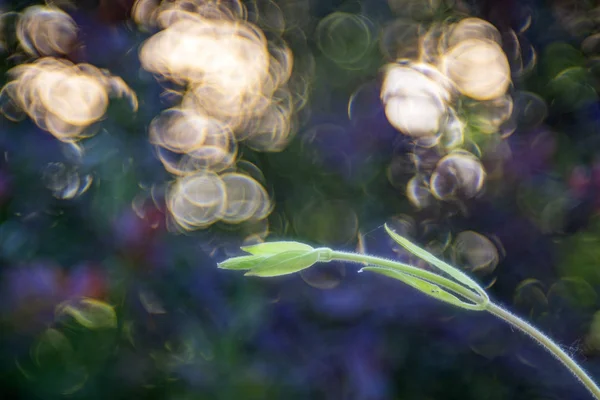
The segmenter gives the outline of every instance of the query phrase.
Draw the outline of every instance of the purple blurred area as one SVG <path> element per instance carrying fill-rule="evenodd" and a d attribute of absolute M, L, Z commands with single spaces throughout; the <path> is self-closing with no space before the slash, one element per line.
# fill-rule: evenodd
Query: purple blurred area
<path fill-rule="evenodd" d="M 366 1 L 252 0 L 131 1 L 127 0 L 63 1 L 38 13 L 35 27 L 23 27 L 27 9 L 50 6 L 29 1 L 1 1 L 0 45 L 3 54 L 0 134 L 0 386 L 6 399 L 326 399 L 371 400 L 398 399 L 588 399 L 585 389 L 534 342 L 488 315 L 452 308 L 384 276 L 359 271 L 361 264 L 329 263 L 290 276 L 262 279 L 216 268 L 218 262 L 242 254 L 239 246 L 277 240 L 291 240 L 394 259 L 428 269 L 428 265 L 403 251 L 385 234 L 384 223 L 473 277 L 499 302 L 558 340 L 593 377 L 600 379 L 599 303 L 600 267 L 599 36 L 594 17 L 600 9 L 589 2 L 546 1 L 505 2 L 384 0 Z M 431 68 L 447 67 L 453 31 L 468 16 L 484 42 L 506 57 L 510 83 L 500 100 L 473 94 L 494 76 L 484 77 L 480 87 L 448 82 L 447 94 Z M 441 114 L 415 122 L 421 112 L 413 104 L 434 108 L 447 101 Z M 385 83 L 391 67 L 419 82 Z M 247 58 L 234 69 L 224 62 L 234 55 Z M 265 50 L 268 73 L 251 63 L 262 57 Z M 172 127 L 157 117 L 173 108 Z M 43 74 L 48 78 L 36 86 L 22 82 Z M 417 93 L 412 83 L 439 85 Z M 205 114 L 183 112 L 184 104 L 196 106 Z M 43 103 L 51 84 L 56 86 L 53 101 Z M 197 33 L 221 35 L 216 44 Z M 47 71 L 38 60 L 56 57 Z M 182 40 L 164 46 L 164 37 Z"/>

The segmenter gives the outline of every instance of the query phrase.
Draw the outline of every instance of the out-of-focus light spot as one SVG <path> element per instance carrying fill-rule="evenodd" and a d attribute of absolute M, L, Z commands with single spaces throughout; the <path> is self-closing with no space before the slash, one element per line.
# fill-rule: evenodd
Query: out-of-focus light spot
<path fill-rule="evenodd" d="M 480 132 L 488 134 L 492 134 L 498 132 L 500 127 L 512 116 L 513 110 L 513 100 L 511 96 L 505 95 L 486 101 L 479 101 L 469 105 L 465 108 L 469 115 L 469 124 Z M 502 132 L 506 135 L 513 133 L 512 132 Z"/>
<path fill-rule="evenodd" d="M 192 174 L 201 169 L 208 169 L 220 172 L 234 163 L 237 150 L 237 146 L 232 133 L 228 126 L 220 121 L 205 114 L 188 109 L 175 108 L 166 110 L 152 121 L 149 129 L 151 142 L 158 146 L 158 156 L 167 170 L 176 175 L 185 175 Z"/>
<path fill-rule="evenodd" d="M 159 145 L 157 153 L 166 170 L 175 175 L 183 176 L 193 174 L 198 171 L 206 169 L 218 172 L 230 167 L 235 161 L 237 150 L 237 144 L 234 139 L 231 131 L 216 120 L 202 120 L 203 116 L 198 119 L 183 122 L 184 125 L 166 126 L 164 131 L 158 130 L 162 126 L 160 122 L 154 123 L 152 132 L 157 132 L 155 142 L 165 144 L 183 154 L 178 154 Z M 181 142 L 177 143 L 177 136 L 197 142 L 201 139 L 203 144 L 184 149 Z M 196 123 L 195 132 L 190 129 L 180 130 L 176 128 L 186 128 L 185 123 Z"/>
<path fill-rule="evenodd" d="M 297 233 L 302 236 L 310 239 L 319 244 L 331 246 L 341 246 L 350 242 L 355 239 L 358 231 L 358 218 L 355 211 L 346 201 L 340 200 L 331 200 L 329 201 L 313 202 L 307 205 L 294 219 L 294 227 Z"/>
<path fill-rule="evenodd" d="M 272 233 L 271 229 L 270 218 L 255 219 L 259 217 L 258 212 L 249 219 L 234 223 L 228 223 L 224 221 L 219 224 L 219 229 L 224 231 L 235 232 L 236 236 L 242 238 L 241 244 L 237 241 L 231 243 L 225 248 L 226 253 L 232 257 L 239 255 L 239 247 L 241 246 L 252 245 L 264 242 L 268 235 Z M 271 203 L 269 203 L 269 207 L 272 208 Z M 272 212 L 270 208 L 268 213 Z M 230 244 L 232 247 L 228 248 Z"/>
<path fill-rule="evenodd" d="M 351 69 L 355 69 L 355 64 L 365 56 L 373 44 L 372 24 L 365 16 L 341 12 L 334 12 L 321 20 L 316 29 L 317 44 L 323 55 L 331 60 L 343 68 Z"/>
<path fill-rule="evenodd" d="M 206 228 L 220 220 L 228 224 L 243 224 L 246 236 L 256 234 L 260 239 L 268 234 L 269 228 L 265 218 L 271 213 L 273 207 L 270 198 L 263 186 L 256 180 L 250 176 L 239 172 L 225 172 L 220 176 L 213 172 L 204 170 L 178 179 L 167 193 L 167 206 L 178 227 L 186 230 L 190 230 Z"/>
<path fill-rule="evenodd" d="M 594 30 L 596 22 L 597 9 L 593 9 L 598 6 L 596 2 L 583 2 L 576 0 L 565 0 L 561 1 L 556 1 L 551 3 L 552 16 L 556 19 L 556 23 L 564 29 L 571 35 L 575 37 L 580 37 Z"/>
<path fill-rule="evenodd" d="M 430 25 L 422 34 L 420 38 L 420 49 L 419 60 L 422 62 L 437 65 L 447 45 L 447 39 L 449 28 L 446 23 L 437 22 Z"/>
<path fill-rule="evenodd" d="M 78 163 L 82 162 L 85 152 L 84 147 L 78 142 L 62 142 L 60 148 L 61 148 L 61 152 L 69 162 Z"/>
<path fill-rule="evenodd" d="M 505 354 L 510 342 L 510 335 L 506 334 L 503 329 L 493 324 L 483 324 L 476 327 L 468 334 L 468 341 L 472 351 L 490 360 L 492 360 Z"/>
<path fill-rule="evenodd" d="M 53 56 L 53 57 L 62 56 L 72 51 L 77 39 L 77 27 L 73 19 L 66 13 L 58 8 L 46 6 L 33 6 L 26 9 L 19 18 L 17 24 L 17 37 L 22 48 L 29 54 L 36 57 Z"/>
<path fill-rule="evenodd" d="M 588 308 L 595 307 L 597 302 L 598 296 L 595 290 L 588 282 L 581 278 L 577 277 L 564 277 L 550 287 L 547 293 L 547 297 L 550 308 L 556 312 L 572 310 L 574 308 Z"/>
<path fill-rule="evenodd" d="M 464 145 L 463 143 L 462 149 L 465 150 L 470 153 L 474 156 L 480 159 L 483 157 L 483 152 L 482 147 L 481 147 L 476 143 L 470 140 L 465 140 Z"/>
<path fill-rule="evenodd" d="M 442 0 L 387 0 L 388 4 L 393 13 L 397 15 L 409 17 L 417 20 L 419 19 L 431 17 L 442 5 Z"/>
<path fill-rule="evenodd" d="M 348 104 L 348 116 L 351 121 L 355 123 L 375 117 L 379 113 L 381 109 L 379 97 L 379 86 L 374 82 L 370 82 L 363 84 L 356 89 L 350 97 Z"/>
<path fill-rule="evenodd" d="M 57 356 L 62 359 L 67 359 L 74 355 L 74 350 L 71 344 L 65 335 L 56 329 L 49 328 L 40 335 L 35 345 L 32 356 L 33 356 L 33 360 L 38 367 L 42 366 L 49 363 L 56 362 L 53 358 Z"/>
<path fill-rule="evenodd" d="M 418 97 L 393 97 L 388 100 L 385 107 L 385 112 L 388 119 L 395 128 L 411 136 L 423 136 L 427 137 L 435 134 L 439 129 L 440 121 L 443 111 L 442 107 L 434 101 L 431 97 L 420 96 Z"/>
<path fill-rule="evenodd" d="M 223 215 L 226 205 L 226 193 L 225 186 L 222 180 L 216 173 L 207 171 L 198 173 L 178 179 L 172 186 L 167 196 L 167 206 L 171 214 L 180 227 L 186 230 L 190 230 L 207 227 L 218 221 Z"/>
<path fill-rule="evenodd" d="M 444 128 L 443 127 L 441 142 L 444 147 L 449 150 L 456 148 L 463 144 L 464 140 L 464 133 L 465 123 L 458 117 L 456 113 L 452 107 L 448 107 L 447 112 L 447 119 Z"/>
<path fill-rule="evenodd" d="M 196 20 L 191 18 L 176 21 L 166 29 L 154 35 L 144 43 L 140 51 L 140 59 L 144 68 L 171 80 L 182 82 L 194 82 L 205 83 L 225 97 L 230 97 L 234 100 L 239 99 L 247 92 L 251 95 L 266 81 L 268 72 L 269 55 L 267 51 L 266 40 L 261 32 L 249 26 L 226 21 L 204 21 L 200 17 Z"/>
<path fill-rule="evenodd" d="M 496 42 L 480 39 L 468 39 L 459 42 L 447 51 L 444 57 L 442 70 L 455 84 L 458 90 L 464 95 L 477 100 L 489 100 L 502 96 L 507 90 L 511 81 L 510 69 L 507 58 L 502 49 Z"/>
<path fill-rule="evenodd" d="M 62 141 L 74 141 L 90 134 L 88 127 L 102 118 L 106 111 L 110 96 L 125 96 L 129 98 L 133 109 L 137 110 L 137 100 L 134 94 L 120 78 L 112 77 L 105 72 L 87 64 L 72 65 L 69 61 L 46 57 L 29 64 L 23 64 L 8 71 L 12 79 L 5 85 L 0 94 L 2 101 L 2 111 L 8 119 L 19 120 L 24 112 L 41 128 L 48 131 Z"/>
<path fill-rule="evenodd" d="M 514 102 L 515 118 L 516 122 L 520 128 L 526 130 L 535 128 L 544 121 L 548 113 L 548 109 L 546 103 L 543 98 L 536 94 L 531 92 L 519 91 L 513 95 Z"/>
<path fill-rule="evenodd" d="M 518 10 L 519 15 L 517 21 L 516 27 L 515 28 L 517 33 L 520 34 L 525 33 L 531 27 L 532 19 L 532 9 L 526 6 L 524 7 L 519 7 Z"/>
<path fill-rule="evenodd" d="M 491 41 L 501 45 L 502 41 L 500 33 L 491 23 L 478 18 L 466 18 L 451 27 L 447 40 L 446 46 L 449 48 L 453 47 L 463 41 L 471 39 L 478 39 Z"/>
<path fill-rule="evenodd" d="M 500 180 L 501 181 L 505 179 L 505 175 L 504 172 L 508 163 L 512 157 L 512 153 L 510 145 L 500 137 L 497 137 L 485 145 L 486 178 L 486 181 Z M 495 185 L 491 185 L 490 189 L 495 193 L 490 193 L 491 197 L 499 196 L 502 191 L 507 189 L 506 187 Z"/>
<path fill-rule="evenodd" d="M 318 289 L 325 290 L 333 289 L 339 285 L 344 278 L 346 274 L 345 266 L 341 263 L 337 262 L 333 262 L 322 266 L 319 268 L 311 268 L 301 271 L 300 274 L 301 278 L 309 285 Z"/>
<path fill-rule="evenodd" d="M 527 181 L 518 186 L 516 196 L 517 204 L 523 213 L 533 222 L 537 225 L 542 232 L 546 234 L 562 232 L 568 217 L 569 205 L 573 202 L 569 192 L 565 184 L 560 180 L 547 178 Z M 546 135 L 542 135 L 540 139 L 552 139 Z"/>
<path fill-rule="evenodd" d="M 516 286 L 513 299 L 513 303 L 515 307 L 530 316 L 538 315 L 547 309 L 548 303 L 545 293 L 545 289 L 541 281 L 534 279 L 525 279 Z"/>
<path fill-rule="evenodd" d="M 158 25 L 164 27 L 169 25 L 174 19 L 178 19 L 187 14 L 186 13 L 200 15 L 205 18 L 209 19 L 234 21 L 238 19 L 245 19 L 248 12 L 240 0 L 199 0 L 177 1 L 138 0 L 136 0 L 132 12 L 132 16 L 137 23 L 144 27 L 150 27 Z"/>
<path fill-rule="evenodd" d="M 245 160 L 241 160 L 236 163 L 236 171 L 242 173 L 251 177 L 255 180 L 265 186 L 266 181 L 265 177 L 263 173 L 257 165 L 249 161 Z"/>
<path fill-rule="evenodd" d="M 440 221 L 433 218 L 429 218 L 419 222 L 419 231 L 421 232 L 421 236 L 425 238 L 425 239 L 432 238 L 431 240 L 443 243 L 443 247 L 444 249 L 450 245 L 451 237 L 451 233 L 447 229 L 444 225 L 443 227 Z"/>
<path fill-rule="evenodd" d="M 499 261 L 499 256 L 498 251 L 493 242 L 486 237 L 474 231 L 463 231 L 457 235 L 454 243 L 453 250 L 455 264 L 474 272 L 484 274 L 488 274 L 494 271 Z"/>
<path fill-rule="evenodd" d="M 532 71 L 537 61 L 537 53 L 535 49 L 525 36 L 520 36 L 513 30 L 508 30 L 503 36 L 502 46 L 505 52 L 511 68 L 513 77 L 521 77 Z"/>
<path fill-rule="evenodd" d="M 286 43 L 279 36 L 268 40 L 261 29 L 246 19 L 272 27 L 271 33 L 280 34 L 287 29 L 280 5 L 268 0 L 249 3 L 250 12 L 238 0 L 226 1 L 201 0 L 162 2 L 140 0 L 134 7 L 133 18 L 144 27 L 157 27 L 161 30 L 149 38 L 141 47 L 139 55 L 143 68 L 161 78 L 177 85 L 169 91 L 174 99 L 181 100 L 178 107 L 163 112 L 150 125 L 150 140 L 157 148 L 157 155 L 168 172 L 181 177 L 173 186 L 167 200 L 174 222 L 185 230 L 205 228 L 220 220 L 230 224 L 252 223 L 263 219 L 272 211 L 270 201 L 262 185 L 252 178 L 230 171 L 236 162 L 238 141 L 256 151 L 278 152 L 285 148 L 296 130 L 295 111 L 306 101 L 305 94 L 298 92 L 295 83 L 288 87 L 292 75 L 293 59 L 292 54 Z M 181 195 L 189 188 L 194 187 L 192 199 L 189 195 Z M 203 182 L 203 191 L 196 182 Z M 224 173 L 220 178 L 214 173 Z"/>
<path fill-rule="evenodd" d="M 448 200 L 456 197 L 463 198 L 473 198 L 481 189 L 485 180 L 485 171 L 480 161 L 470 153 L 463 151 L 455 151 L 440 160 L 430 178 L 430 185 L 432 194 L 437 198 L 441 200 Z"/>
<path fill-rule="evenodd" d="M 58 162 L 48 164 L 42 174 L 42 179 L 48 189 L 51 190 L 54 196 L 59 199 L 72 199 L 84 193 L 91 185 L 93 179 L 91 175 L 85 175 L 81 177 L 75 168 L 69 167 L 62 163 Z"/>
<path fill-rule="evenodd" d="M 389 61 L 394 61 L 400 59 L 418 59 L 421 53 L 420 46 L 420 39 L 422 34 L 425 30 L 421 24 L 409 19 L 397 19 L 383 27 L 380 37 L 380 50 Z"/>
<path fill-rule="evenodd" d="M 248 15 L 249 13 L 248 19 L 253 22 L 258 24 L 265 29 L 278 34 L 282 34 L 286 29 L 286 18 L 280 6 L 274 0 L 254 0 L 247 3 L 247 7 L 249 8 Z"/>
<path fill-rule="evenodd" d="M 583 52 L 589 55 L 596 55 L 600 53 L 600 33 L 594 33 L 583 40 L 581 44 L 581 48 Z"/>
<path fill-rule="evenodd" d="M 261 116 L 253 121 L 247 126 L 245 134 L 249 135 L 245 140 L 245 144 L 249 147 L 255 150 L 265 152 L 275 152 L 282 151 L 287 145 L 292 138 L 291 134 L 294 130 L 292 126 L 293 122 L 291 119 L 292 109 L 292 104 L 287 102 L 272 102 L 265 110 Z"/>
<path fill-rule="evenodd" d="M 220 176 L 225 186 L 226 198 L 226 205 L 221 218 L 224 222 L 231 223 L 240 223 L 251 219 L 256 220 L 264 219 L 272 210 L 272 206 L 267 193 L 263 187 L 255 180 L 249 176 L 238 173 L 227 173 Z"/>
<path fill-rule="evenodd" d="M 43 381 L 51 377 L 52 383 L 47 389 L 50 393 L 54 391 L 63 395 L 70 395 L 83 388 L 89 376 L 87 368 L 78 361 L 75 350 L 73 346 L 65 334 L 58 330 L 53 328 L 48 328 L 40 334 L 30 349 L 30 359 L 15 359 L 16 368 L 28 379 L 36 382 Z"/>
<path fill-rule="evenodd" d="M 230 166 L 235 161 L 235 157 L 237 150 L 237 145 L 233 138 L 229 130 L 217 130 L 208 133 L 203 146 L 197 148 L 187 153 L 188 157 L 184 158 L 185 162 L 181 164 L 186 171 L 197 170 L 206 168 L 218 171 Z"/>
<path fill-rule="evenodd" d="M 150 142 L 155 145 L 161 146 L 175 153 L 185 153 L 195 150 L 203 145 L 208 135 L 212 135 L 215 131 L 219 132 L 228 129 L 217 120 L 194 112 L 190 110 L 180 109 L 170 109 L 165 111 L 155 118 L 150 125 L 149 130 Z"/>
<path fill-rule="evenodd" d="M 589 69 L 582 67 L 570 67 L 560 72 L 549 82 L 549 86 L 553 99 L 553 106 L 561 109 L 562 112 L 572 111 L 598 100 L 598 95 L 592 83 L 593 79 Z"/>
<path fill-rule="evenodd" d="M 45 74 L 44 79 L 44 86 L 39 88 L 40 99 L 45 105 L 48 111 L 56 116 L 63 122 L 79 126 L 86 125 L 93 121 L 98 120 L 104 113 L 108 103 L 108 99 L 105 88 L 96 80 L 90 77 L 82 76 L 70 76 L 60 73 L 55 74 Z"/>
<path fill-rule="evenodd" d="M 417 96 L 421 95 L 430 96 L 440 103 L 444 103 L 450 99 L 451 84 L 435 66 L 427 64 L 413 64 L 409 65 L 401 64 L 389 64 L 385 72 L 385 79 L 382 86 L 381 96 L 385 103 L 388 98 L 396 96 Z"/>
<path fill-rule="evenodd" d="M 414 176 L 415 172 L 415 165 L 413 159 L 408 155 L 400 155 L 394 157 L 391 161 L 387 169 L 386 174 L 388 180 L 393 187 L 399 189 L 405 187 L 407 180 Z"/>
<path fill-rule="evenodd" d="M 450 98 L 450 90 L 447 79 L 443 77 L 435 67 L 427 65 L 418 65 L 414 68 L 397 64 L 388 66 L 381 91 L 381 97 L 385 107 L 385 112 L 388 120 L 395 128 L 410 136 L 417 137 L 435 136 L 439 131 L 442 120 L 446 113 L 446 103 Z"/>
<path fill-rule="evenodd" d="M 434 169 L 438 162 L 440 158 L 444 153 L 440 151 L 440 149 L 435 147 L 429 148 L 419 146 L 415 146 L 414 150 L 410 155 L 416 169 L 420 172 L 428 172 Z"/>
<path fill-rule="evenodd" d="M 411 203 L 415 206 L 420 209 L 425 208 L 432 204 L 433 200 L 429 187 L 427 180 L 421 175 L 416 175 L 409 180 L 406 186 L 406 193 L 407 197 Z"/>
<path fill-rule="evenodd" d="M 586 58 L 582 52 L 571 45 L 563 42 L 553 42 L 547 46 L 542 54 L 541 59 L 545 74 L 548 79 L 552 79 L 564 71 L 570 68 L 584 67 L 586 63 Z"/>
<path fill-rule="evenodd" d="M 276 90 L 286 83 L 291 74 L 291 52 L 284 46 L 273 46 L 268 43 L 263 33 L 257 27 L 242 21 L 217 20 L 204 18 L 200 15 L 178 11 L 178 18 L 171 18 L 166 28 L 153 36 L 145 42 L 140 51 L 140 59 L 144 68 L 166 79 L 187 85 L 188 89 L 183 95 L 182 107 L 201 111 L 227 124 L 234 132 L 237 128 L 245 137 L 252 136 L 245 125 L 255 119 L 265 118 L 267 123 L 257 124 L 263 127 L 283 115 L 283 128 L 278 129 L 277 136 L 287 135 L 289 126 L 291 107 L 281 107 L 282 103 L 272 106 L 273 100 Z M 188 55 L 195 54 L 194 58 Z"/>

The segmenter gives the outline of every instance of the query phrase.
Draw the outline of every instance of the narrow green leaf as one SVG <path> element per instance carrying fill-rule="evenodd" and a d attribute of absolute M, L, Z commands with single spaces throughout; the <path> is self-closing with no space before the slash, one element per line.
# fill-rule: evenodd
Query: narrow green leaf
<path fill-rule="evenodd" d="M 318 261 L 319 256 L 319 252 L 314 250 L 308 252 L 305 250 L 300 251 L 294 250 L 274 255 L 262 261 L 259 265 L 244 275 L 250 276 L 271 277 L 285 275 L 294 273 L 310 267 Z"/>
<path fill-rule="evenodd" d="M 385 228 L 390 237 L 407 250 L 420 258 L 435 266 L 455 279 L 465 285 L 475 290 L 487 299 L 487 295 L 481 286 L 461 271 L 439 259 L 430 253 L 401 236 L 391 230 L 386 223 Z"/>
<path fill-rule="evenodd" d="M 438 286 L 432 283 L 407 274 L 400 273 L 397 271 L 387 268 L 371 266 L 361 268 L 361 271 L 372 271 L 401 281 L 409 285 L 427 295 L 458 307 L 471 310 L 485 310 L 485 304 L 472 304 L 461 300 L 452 294 L 442 289 Z"/>
<path fill-rule="evenodd" d="M 248 256 L 241 256 L 228 259 L 218 264 L 218 268 L 224 269 L 237 270 L 248 270 L 253 268 L 260 264 L 263 261 L 269 257 L 267 256 L 246 255 Z"/>
<path fill-rule="evenodd" d="M 313 250 L 314 249 L 310 246 L 302 243 L 289 241 L 282 241 L 278 242 L 267 242 L 254 245 L 241 247 L 242 250 L 249 253 L 253 255 L 263 255 L 268 256 L 290 251 L 301 251 L 305 253 Z"/>

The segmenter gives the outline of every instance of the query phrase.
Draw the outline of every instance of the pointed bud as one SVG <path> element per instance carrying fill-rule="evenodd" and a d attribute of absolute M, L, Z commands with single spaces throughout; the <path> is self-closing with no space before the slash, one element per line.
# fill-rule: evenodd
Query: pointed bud
<path fill-rule="evenodd" d="M 304 251 L 292 250 L 271 256 L 259 263 L 259 265 L 249 271 L 245 275 L 250 276 L 269 277 L 280 276 L 295 273 L 310 267 L 318 261 L 319 261 L 319 252 L 315 250 Z"/>
<path fill-rule="evenodd" d="M 267 256 L 247 255 L 249 256 L 243 256 L 231 258 L 224 261 L 218 264 L 218 268 L 222 269 L 239 270 L 247 270 L 251 269 L 260 264 L 264 260 L 269 257 Z"/>
<path fill-rule="evenodd" d="M 288 241 L 281 241 L 279 242 L 267 242 L 254 245 L 241 247 L 242 250 L 248 253 L 255 255 L 273 255 L 278 254 L 289 251 L 298 251 L 305 252 L 314 250 L 311 246 L 301 243 Z"/>

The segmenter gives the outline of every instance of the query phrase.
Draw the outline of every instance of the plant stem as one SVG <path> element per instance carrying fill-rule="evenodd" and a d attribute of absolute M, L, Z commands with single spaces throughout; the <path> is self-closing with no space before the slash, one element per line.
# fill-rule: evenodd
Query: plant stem
<path fill-rule="evenodd" d="M 554 341 L 527 322 L 494 303 L 491 302 L 487 304 L 486 310 L 525 333 L 534 339 L 556 358 L 563 363 L 572 374 L 576 376 L 596 399 L 600 400 L 600 389 L 587 373 L 561 348 Z"/>
<path fill-rule="evenodd" d="M 331 258 L 336 260 L 370 264 L 384 267 L 388 267 L 397 270 L 401 270 L 405 273 L 418 277 L 438 285 L 446 289 L 450 290 L 471 301 L 478 306 L 482 306 L 488 302 L 487 294 L 481 295 L 447 278 L 423 269 L 399 262 L 378 257 L 355 253 L 338 251 L 332 251 Z M 480 311 L 485 308 L 479 307 Z"/>
<path fill-rule="evenodd" d="M 403 263 L 378 257 L 348 252 L 332 251 L 330 255 L 331 259 L 388 267 L 418 277 L 436 284 L 445 289 L 453 291 L 474 303 L 473 310 L 485 310 L 496 316 L 525 333 L 534 339 L 556 358 L 563 363 L 572 374 L 576 376 L 596 399 L 600 400 L 600 389 L 587 373 L 563 350 L 550 338 L 527 322 L 498 305 L 491 302 L 485 293 L 475 292 L 449 279 L 431 272 Z"/>

